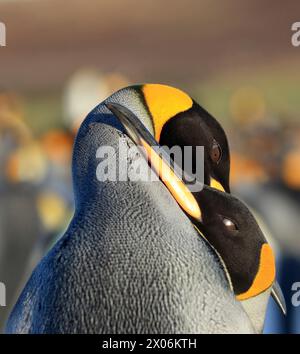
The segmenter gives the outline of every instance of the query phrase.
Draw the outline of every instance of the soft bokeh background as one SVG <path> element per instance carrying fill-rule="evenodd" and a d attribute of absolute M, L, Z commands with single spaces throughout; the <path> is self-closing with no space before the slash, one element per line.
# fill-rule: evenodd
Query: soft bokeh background
<path fill-rule="evenodd" d="M 72 215 L 73 201 L 70 174 L 70 161 L 73 138 L 82 118 L 98 103 L 117 89 L 132 83 L 149 82 L 167 83 L 186 90 L 223 124 L 230 140 L 232 152 L 232 166 L 231 181 L 234 192 L 242 197 L 253 209 L 269 234 L 277 253 L 279 281 L 284 291 L 288 307 L 288 316 L 284 319 L 271 300 L 264 332 L 271 333 L 300 333 L 300 309 L 292 305 L 292 284 L 300 280 L 300 118 L 300 49 L 291 45 L 291 24 L 300 20 L 300 5 L 299 1 L 254 0 L 250 1 L 228 0 L 224 2 L 213 0 L 143 0 L 88 0 L 59 1 L 55 0 L 0 0 L 0 20 L 7 26 L 7 47 L 0 47 L 0 280 L 7 285 L 7 308 L 0 308 L 0 327 L 32 268 L 63 231 Z"/>

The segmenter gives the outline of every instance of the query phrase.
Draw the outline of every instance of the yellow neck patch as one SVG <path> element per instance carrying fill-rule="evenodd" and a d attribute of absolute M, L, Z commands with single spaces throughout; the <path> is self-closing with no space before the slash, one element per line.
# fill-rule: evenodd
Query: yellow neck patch
<path fill-rule="evenodd" d="M 187 94 L 176 88 L 164 85 L 156 84 L 145 84 L 142 88 L 142 90 L 144 97 L 153 119 L 154 124 L 155 138 L 158 142 L 160 137 L 161 132 L 164 125 L 168 120 L 176 115 L 181 112 L 183 112 L 191 108 L 193 104 L 192 100 Z"/>
<path fill-rule="evenodd" d="M 225 191 L 223 187 L 218 181 L 213 178 L 211 178 L 210 185 L 211 187 L 216 189 L 222 192 L 226 192 Z"/>
<path fill-rule="evenodd" d="M 273 283 L 275 279 L 275 260 L 273 252 L 270 246 L 267 243 L 263 244 L 261 251 L 260 262 L 258 272 L 251 286 L 248 291 L 237 296 L 237 299 L 241 301 L 248 299 L 257 295 L 261 293 L 270 287 Z"/>

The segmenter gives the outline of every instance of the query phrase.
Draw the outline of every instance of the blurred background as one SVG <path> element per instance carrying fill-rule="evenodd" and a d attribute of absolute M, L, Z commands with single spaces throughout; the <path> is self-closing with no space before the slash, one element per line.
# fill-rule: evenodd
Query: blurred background
<path fill-rule="evenodd" d="M 229 137 L 232 153 L 231 183 L 233 191 L 247 202 L 260 220 L 276 251 L 278 266 L 278 279 L 284 291 L 288 308 L 288 316 L 284 318 L 270 300 L 265 329 L 265 333 L 300 333 L 300 308 L 292 305 L 292 284 L 300 280 L 300 72 L 300 49 L 291 45 L 292 23 L 300 20 L 300 1 L 257 0 L 220 2 L 216 0 L 143 0 L 88 0 L 59 1 L 55 0 L 0 0 L 0 21 L 5 23 L 7 32 L 7 47 L 0 47 L 0 281 L 6 283 L 8 307 L 0 307 L 0 329 L 32 269 L 67 226 L 73 211 L 73 200 L 71 180 L 71 156 L 73 140 L 80 122 L 93 107 L 116 90 L 132 83 L 153 82 L 170 84 L 188 91 L 193 97 L 222 123 Z"/>

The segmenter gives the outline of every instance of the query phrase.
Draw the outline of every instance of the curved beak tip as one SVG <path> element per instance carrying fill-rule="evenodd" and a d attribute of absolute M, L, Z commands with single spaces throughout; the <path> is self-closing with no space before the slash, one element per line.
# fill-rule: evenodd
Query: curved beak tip
<path fill-rule="evenodd" d="M 271 292 L 271 295 L 276 303 L 279 307 L 282 313 L 285 315 L 287 314 L 287 311 L 285 299 L 281 289 L 277 281 L 276 280 L 273 284 Z"/>

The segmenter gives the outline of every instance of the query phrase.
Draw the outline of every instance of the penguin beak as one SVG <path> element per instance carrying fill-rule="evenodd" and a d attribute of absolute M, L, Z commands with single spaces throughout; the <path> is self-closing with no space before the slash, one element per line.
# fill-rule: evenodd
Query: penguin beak
<path fill-rule="evenodd" d="M 286 315 L 287 311 L 286 307 L 286 303 L 280 286 L 276 280 L 275 280 L 272 287 L 271 294 L 274 300 L 279 307 L 283 314 Z"/>
<path fill-rule="evenodd" d="M 158 147 L 160 146 L 151 134 L 138 118 L 132 112 L 122 105 L 115 103 L 108 102 L 104 104 L 119 120 L 125 129 L 127 134 L 133 141 L 137 145 L 141 145 L 143 139 L 149 146 Z"/>
<path fill-rule="evenodd" d="M 151 134 L 134 114 L 125 107 L 116 103 L 106 103 L 106 107 L 119 119 L 128 135 L 138 147 L 139 145 L 143 154 L 148 161 L 151 167 L 161 179 L 180 206 L 188 215 L 201 222 L 201 210 L 196 200 L 191 192 L 178 175 L 178 172 L 182 172 L 178 166 L 171 166 L 169 157 L 159 145 Z"/>

